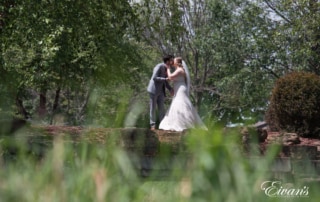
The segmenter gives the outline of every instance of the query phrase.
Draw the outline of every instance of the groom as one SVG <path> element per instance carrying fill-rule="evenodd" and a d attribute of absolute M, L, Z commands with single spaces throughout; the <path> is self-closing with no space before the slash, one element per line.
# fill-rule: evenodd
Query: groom
<path fill-rule="evenodd" d="M 159 121 L 161 122 L 165 114 L 164 104 L 165 94 L 165 87 L 169 90 L 171 95 L 173 95 L 173 88 L 169 85 L 167 76 L 166 69 L 171 67 L 172 63 L 173 65 L 174 56 L 170 55 L 167 55 L 163 57 L 163 63 L 158 64 L 154 67 L 152 76 L 149 82 L 147 90 L 149 92 L 150 100 L 150 124 L 151 130 L 155 130 L 156 122 L 156 107 L 158 107 L 159 115 Z"/>

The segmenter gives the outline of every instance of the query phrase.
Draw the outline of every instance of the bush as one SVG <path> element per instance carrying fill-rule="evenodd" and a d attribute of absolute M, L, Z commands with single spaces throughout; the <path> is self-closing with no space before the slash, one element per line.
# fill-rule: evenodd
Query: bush
<path fill-rule="evenodd" d="M 278 79 L 272 92 L 269 108 L 266 115 L 266 120 L 272 129 L 284 130 L 288 132 L 295 132 L 301 136 L 308 137 L 319 137 L 320 119 L 320 77 L 312 73 L 302 72 L 293 72 Z"/>

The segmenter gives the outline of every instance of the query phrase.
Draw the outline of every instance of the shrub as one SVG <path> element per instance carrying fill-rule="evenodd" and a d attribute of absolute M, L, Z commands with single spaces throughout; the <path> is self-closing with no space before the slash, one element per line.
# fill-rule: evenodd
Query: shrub
<path fill-rule="evenodd" d="M 320 77 L 312 73 L 302 72 L 293 72 L 278 79 L 272 92 L 269 108 L 266 115 L 266 120 L 271 127 L 280 130 L 284 130 L 290 132 L 295 132 L 301 136 L 308 137 L 319 137 L 320 119 Z"/>

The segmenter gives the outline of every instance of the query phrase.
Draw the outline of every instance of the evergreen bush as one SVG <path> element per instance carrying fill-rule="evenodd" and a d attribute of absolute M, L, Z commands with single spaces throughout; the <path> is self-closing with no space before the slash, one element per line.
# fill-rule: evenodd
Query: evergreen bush
<path fill-rule="evenodd" d="M 305 72 L 293 72 L 278 79 L 272 92 L 269 108 L 266 115 L 266 120 L 272 129 L 283 130 L 289 132 L 295 132 L 299 135 L 305 137 L 319 137 L 320 131 L 320 77 L 316 74 Z"/>

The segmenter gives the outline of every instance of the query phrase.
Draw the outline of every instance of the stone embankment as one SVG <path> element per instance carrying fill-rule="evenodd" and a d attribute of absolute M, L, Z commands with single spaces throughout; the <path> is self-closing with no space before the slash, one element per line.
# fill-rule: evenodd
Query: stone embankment
<path fill-rule="evenodd" d="M 135 167 L 140 171 L 143 176 L 148 176 L 151 170 L 162 170 L 166 172 L 178 158 L 179 162 L 187 163 L 188 159 L 188 154 L 184 147 L 184 143 L 183 139 L 187 134 L 187 132 L 175 132 L 159 130 L 152 131 L 148 129 L 140 128 L 87 128 L 67 126 L 31 126 L 22 133 L 16 133 L 14 138 L 18 138 L 26 139 L 33 154 L 42 157 L 46 149 L 50 148 L 55 138 L 62 137 L 65 141 L 69 141 L 75 147 L 83 142 L 90 143 L 97 145 L 118 145 L 125 149 L 132 157 Z M 293 175 L 303 178 L 318 178 L 320 175 L 320 140 L 299 137 L 293 133 L 281 133 L 268 131 L 267 125 L 262 121 L 252 126 L 239 128 L 227 129 L 223 132 L 227 135 L 229 130 L 236 131 L 235 134 L 242 144 L 243 150 L 247 157 L 253 160 L 254 165 L 254 159 L 265 155 L 271 146 L 278 145 L 278 154 L 270 168 L 273 173 L 275 178 L 289 178 Z M 159 158 L 163 153 L 170 154 L 165 158 Z M 15 153 L 13 148 L 11 154 Z"/>
<path fill-rule="evenodd" d="M 304 180 L 320 181 L 320 139 L 316 139 L 299 137 L 296 133 L 276 132 L 269 131 L 267 126 L 264 122 L 260 122 L 248 128 L 248 127 L 243 128 L 241 132 L 242 136 L 242 142 L 245 150 L 252 154 L 255 159 L 257 152 L 261 155 L 265 155 L 271 147 L 277 146 L 277 156 L 271 166 L 271 170 L 274 174 L 274 178 L 284 178 L 288 179 L 293 178 L 298 178 Z M 255 138 L 259 144 L 254 144 L 252 140 Z"/>

